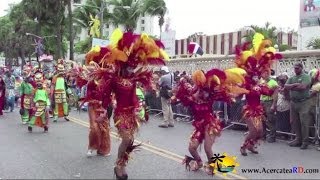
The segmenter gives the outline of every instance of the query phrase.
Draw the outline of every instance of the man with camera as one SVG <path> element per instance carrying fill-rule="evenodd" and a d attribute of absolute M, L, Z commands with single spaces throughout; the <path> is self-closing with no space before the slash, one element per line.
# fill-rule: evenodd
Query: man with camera
<path fill-rule="evenodd" d="M 172 95 L 172 91 L 174 79 L 174 75 L 171 73 L 170 72 L 167 66 L 163 66 L 160 70 L 162 75 L 159 81 L 160 91 L 160 95 L 161 99 L 162 109 L 164 120 L 163 124 L 159 125 L 159 127 L 163 128 L 174 127 L 173 113 L 171 105 L 170 99 Z"/>

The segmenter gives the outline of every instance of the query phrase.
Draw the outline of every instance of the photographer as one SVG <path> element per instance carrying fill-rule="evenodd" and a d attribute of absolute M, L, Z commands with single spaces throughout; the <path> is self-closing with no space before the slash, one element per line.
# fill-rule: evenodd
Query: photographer
<path fill-rule="evenodd" d="M 160 90 L 160 95 L 161 99 L 162 109 L 164 120 L 163 124 L 159 125 L 159 127 L 163 128 L 174 127 L 173 113 L 170 100 L 172 93 L 171 91 L 173 86 L 174 79 L 174 75 L 169 71 L 168 67 L 164 66 L 160 69 L 162 75 L 159 82 Z"/>

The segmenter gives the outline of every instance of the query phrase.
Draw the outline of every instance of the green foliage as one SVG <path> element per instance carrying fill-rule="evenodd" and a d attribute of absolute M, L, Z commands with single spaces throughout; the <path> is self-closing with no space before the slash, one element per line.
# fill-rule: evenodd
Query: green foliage
<path fill-rule="evenodd" d="M 143 12 L 144 12 L 151 15 L 152 16 L 158 16 L 158 23 L 160 30 L 161 33 L 162 31 L 162 27 L 165 21 L 164 20 L 165 15 L 167 11 L 167 9 L 166 4 L 164 0 L 144 0 Z"/>
<path fill-rule="evenodd" d="M 88 52 L 91 48 L 92 43 L 92 39 L 89 37 L 85 39 L 85 40 L 77 42 L 75 45 L 75 52 L 80 54 L 84 54 Z"/>
<path fill-rule="evenodd" d="M 307 48 L 308 47 L 314 49 L 320 49 L 320 38 L 315 38 L 311 40 L 308 42 Z"/>
<path fill-rule="evenodd" d="M 279 47 L 279 51 L 282 52 L 288 50 L 292 49 L 291 48 L 290 46 L 285 44 L 281 44 Z"/>
<path fill-rule="evenodd" d="M 113 23 L 117 28 L 120 24 L 124 26 L 126 31 L 133 31 L 135 30 L 137 25 L 138 19 L 142 14 L 143 12 L 143 8 L 142 1 L 128 0 L 111 0 L 109 3 L 114 6 L 113 12 L 111 15 L 111 23 Z"/>
<path fill-rule="evenodd" d="M 269 22 L 267 22 L 264 27 L 260 27 L 256 25 L 251 25 L 250 27 L 252 31 L 248 32 L 250 33 L 244 36 L 244 37 L 246 41 L 251 42 L 252 42 L 254 34 L 257 33 L 261 33 L 266 39 L 270 39 L 274 45 L 277 44 L 278 44 L 277 35 L 277 28 L 274 26 L 271 27 Z"/>

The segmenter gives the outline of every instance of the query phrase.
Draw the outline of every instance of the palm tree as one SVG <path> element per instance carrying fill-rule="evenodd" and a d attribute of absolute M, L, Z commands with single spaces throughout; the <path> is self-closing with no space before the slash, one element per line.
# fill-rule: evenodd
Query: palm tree
<path fill-rule="evenodd" d="M 144 5 L 143 12 L 144 12 L 152 16 L 158 16 L 159 20 L 158 19 L 158 23 L 160 30 L 160 40 L 161 38 L 161 34 L 163 25 L 165 21 L 164 18 L 167 11 L 167 9 L 166 4 L 164 0 L 144 0 Z"/>
<path fill-rule="evenodd" d="M 140 0 L 137 1 L 133 0 L 111 0 L 109 3 L 114 6 L 113 12 L 111 15 L 111 21 L 117 28 L 119 25 L 123 25 L 125 29 L 125 31 L 131 31 L 131 32 L 135 30 L 137 25 L 138 19 L 141 15 L 143 12 L 143 6 Z"/>
<path fill-rule="evenodd" d="M 252 42 L 254 34 L 257 33 L 261 33 L 266 39 L 270 39 L 271 40 L 273 44 L 277 44 L 277 28 L 274 26 L 270 27 L 271 24 L 268 22 L 267 21 L 264 27 L 260 27 L 256 25 L 251 25 L 249 28 L 252 30 L 248 34 L 243 37 L 245 38 L 247 42 Z"/>
<path fill-rule="evenodd" d="M 311 40 L 308 42 L 308 43 L 307 47 L 313 49 L 320 49 L 320 38 L 316 38 Z"/>

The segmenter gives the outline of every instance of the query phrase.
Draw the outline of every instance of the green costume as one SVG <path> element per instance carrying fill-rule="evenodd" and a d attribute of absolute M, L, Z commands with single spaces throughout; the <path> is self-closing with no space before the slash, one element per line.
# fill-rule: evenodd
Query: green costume
<path fill-rule="evenodd" d="M 136 94 L 139 100 L 139 109 L 138 116 L 141 120 L 145 120 L 145 112 L 146 114 L 144 106 L 145 99 L 144 94 L 141 88 L 136 88 Z"/>
<path fill-rule="evenodd" d="M 64 77 L 56 76 L 55 76 L 53 80 L 54 90 L 53 94 L 54 106 L 54 121 L 58 121 L 56 120 L 60 117 L 67 117 L 69 113 L 69 109 L 67 101 L 67 85 L 66 85 Z"/>
<path fill-rule="evenodd" d="M 36 125 L 40 127 L 43 127 L 48 125 L 48 118 L 47 109 L 50 105 L 50 102 L 48 94 L 46 90 L 44 89 L 37 89 L 35 93 L 33 101 L 34 101 L 36 111 L 34 115 L 29 122 L 29 127 Z"/>
<path fill-rule="evenodd" d="M 21 100 L 21 108 L 20 112 L 22 121 L 24 124 L 29 121 L 32 115 L 32 94 L 34 89 L 32 85 L 28 82 L 23 81 L 21 84 L 20 88 Z"/>

